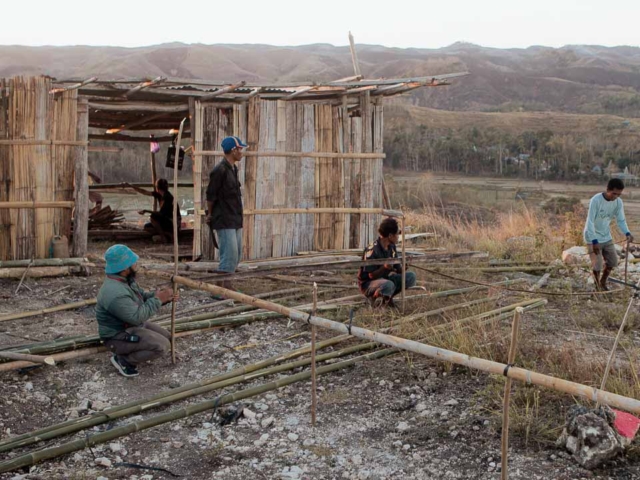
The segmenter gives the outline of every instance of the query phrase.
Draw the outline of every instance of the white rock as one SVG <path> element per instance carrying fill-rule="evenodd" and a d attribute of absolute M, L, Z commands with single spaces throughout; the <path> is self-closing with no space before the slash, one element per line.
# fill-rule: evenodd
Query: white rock
<path fill-rule="evenodd" d="M 267 404 L 263 403 L 257 403 L 253 406 L 257 409 L 263 411 L 265 411 L 269 409 L 269 407 Z"/>
<path fill-rule="evenodd" d="M 262 446 L 266 443 L 269 438 L 269 435 L 267 434 L 263 434 L 260 438 L 259 440 L 254 441 L 254 445 L 257 446 Z"/>
<path fill-rule="evenodd" d="M 402 446 L 402 448 L 405 452 L 406 451 L 410 450 L 411 447 L 410 444 L 406 444 Z"/>
<path fill-rule="evenodd" d="M 26 382 L 24 385 L 24 389 L 27 391 L 31 391 L 35 388 L 34 387 L 32 382 Z"/>
<path fill-rule="evenodd" d="M 589 263 L 589 256 L 586 247 L 582 246 L 574 246 L 562 252 L 562 260 L 565 264 L 570 265 L 576 265 Z"/>
<path fill-rule="evenodd" d="M 244 408 L 243 411 L 243 416 L 248 419 L 255 419 L 256 415 L 256 413 L 252 411 L 247 408 Z"/>
<path fill-rule="evenodd" d="M 95 479 L 97 480 L 110 480 L 106 477 L 100 476 Z"/>
<path fill-rule="evenodd" d="M 153 475 L 144 475 L 140 477 L 140 480 L 153 480 Z"/>
<path fill-rule="evenodd" d="M 96 464 L 94 465 L 101 466 L 106 468 L 110 468 L 112 464 L 111 460 L 105 457 L 101 457 L 96 459 L 95 459 L 94 463 Z"/>
<path fill-rule="evenodd" d="M 460 403 L 457 400 L 453 399 L 444 403 L 445 406 L 456 406 Z"/>
<path fill-rule="evenodd" d="M 401 448 L 403 445 L 402 441 L 398 440 L 393 442 L 393 446 L 397 448 Z"/>
<path fill-rule="evenodd" d="M 123 448 L 122 444 L 118 443 L 111 443 L 109 444 L 109 448 L 113 453 L 121 452 Z"/>
<path fill-rule="evenodd" d="M 261 424 L 262 428 L 267 428 L 271 426 L 275 421 L 275 418 L 272 416 L 262 420 Z"/>
<path fill-rule="evenodd" d="M 283 469 L 281 473 L 280 478 L 284 480 L 297 480 L 301 478 L 304 471 L 300 467 L 296 466 L 290 466 Z"/>
<path fill-rule="evenodd" d="M 359 455 L 354 455 L 351 459 L 352 463 L 355 465 L 361 465 L 362 463 L 362 457 Z"/>
<path fill-rule="evenodd" d="M 289 433 L 287 436 L 287 438 L 291 441 L 297 441 L 299 439 L 299 435 L 298 435 L 294 433 Z"/>
<path fill-rule="evenodd" d="M 490 462 L 489 465 L 491 468 L 495 468 L 496 467 L 496 463 L 494 462 Z"/>
<path fill-rule="evenodd" d="M 427 407 L 426 403 L 420 402 L 422 403 L 418 403 L 415 408 L 416 408 L 416 411 L 421 412 L 427 409 Z"/>
<path fill-rule="evenodd" d="M 401 422 L 397 425 L 396 429 L 399 431 L 403 432 L 408 430 L 411 428 L 407 422 Z"/>
<path fill-rule="evenodd" d="M 307 447 L 311 446 L 315 444 L 315 440 L 311 439 L 305 439 L 303 443 L 304 446 Z"/>

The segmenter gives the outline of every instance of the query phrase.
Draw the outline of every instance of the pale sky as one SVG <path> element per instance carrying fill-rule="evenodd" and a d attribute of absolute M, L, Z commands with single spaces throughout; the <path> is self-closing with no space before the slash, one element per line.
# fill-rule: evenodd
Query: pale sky
<path fill-rule="evenodd" d="M 128 0 L 95 1 L 89 0 L 4 0 L 0 5 L 0 45 L 106 45 L 132 47 L 174 42 L 214 44 L 219 43 L 258 43 L 284 46 L 320 43 L 346 46 L 348 31 L 352 30 L 357 43 L 401 47 L 439 48 L 460 41 L 501 48 L 541 45 L 555 47 L 571 44 L 624 45 L 640 46 L 640 0 L 519 0 L 428 0 L 382 1 L 324 0 L 320 2 L 284 0 L 247 0 L 243 2 L 226 2 L 206 0 Z"/>

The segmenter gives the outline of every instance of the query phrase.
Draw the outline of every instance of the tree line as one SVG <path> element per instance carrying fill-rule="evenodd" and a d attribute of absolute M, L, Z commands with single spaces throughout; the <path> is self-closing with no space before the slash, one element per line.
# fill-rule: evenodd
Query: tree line
<path fill-rule="evenodd" d="M 413 171 L 455 172 L 464 174 L 517 176 L 541 179 L 585 180 L 627 169 L 630 174 L 640 175 L 640 146 L 637 135 L 601 130 L 582 134 L 568 133 L 555 133 L 551 130 L 529 131 L 513 134 L 492 128 L 482 129 L 475 127 L 456 130 L 431 129 L 424 125 L 413 125 L 396 127 L 386 132 L 384 146 L 386 154 L 385 167 Z"/>

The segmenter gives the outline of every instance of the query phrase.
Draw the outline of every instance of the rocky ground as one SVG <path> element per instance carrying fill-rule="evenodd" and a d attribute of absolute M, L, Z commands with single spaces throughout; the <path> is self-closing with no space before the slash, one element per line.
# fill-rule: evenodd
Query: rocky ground
<path fill-rule="evenodd" d="M 228 425 L 220 426 L 222 416 L 211 411 L 149 429 L 39 464 L 27 471 L 0 475 L 1 479 L 114 479 L 147 480 L 179 477 L 191 479 L 474 479 L 500 479 L 500 418 L 490 407 L 497 380 L 486 375 L 412 355 L 398 355 L 366 362 L 319 378 L 317 427 L 310 425 L 310 382 L 301 382 L 232 404 L 230 408 L 243 411 L 242 417 Z M 302 346 L 310 340 L 309 327 L 273 319 L 223 331 L 206 332 L 178 339 L 179 362 L 174 366 L 168 358 L 140 367 L 141 375 L 131 380 L 118 375 L 104 353 L 50 367 L 1 374 L 0 427 L 1 439 L 203 379 Z M 511 438 L 509 479 L 640 479 L 640 462 L 633 456 L 621 458 L 594 472 L 580 468 L 567 453 L 546 443 L 528 442 L 516 432 Z M 15 296 L 16 281 L 0 281 L 0 315 L 95 297 L 103 277 L 99 272 L 90 277 L 26 281 L 32 291 L 25 289 Z M 0 324 L 0 344 L 7 345 L 96 332 L 93 307 Z M 90 434 L 214 398 L 217 391 L 93 428 Z M 527 317 L 530 329 L 556 322 L 565 315 L 559 302 Z M 180 309 L 211 301 L 204 293 L 183 291 Z M 276 287 L 266 281 L 243 284 L 243 291 L 256 294 Z M 275 380 L 270 377 L 226 389 L 230 392 Z M 570 333 L 559 336 L 552 332 L 553 341 L 571 341 Z M 141 284 L 148 287 L 160 282 L 142 277 Z M 1 455 L 4 460 L 22 451 Z M 321 338 L 331 337 L 331 332 L 321 332 Z M 83 439 L 84 432 L 71 437 Z M 47 295 L 69 285 L 64 291 Z"/>

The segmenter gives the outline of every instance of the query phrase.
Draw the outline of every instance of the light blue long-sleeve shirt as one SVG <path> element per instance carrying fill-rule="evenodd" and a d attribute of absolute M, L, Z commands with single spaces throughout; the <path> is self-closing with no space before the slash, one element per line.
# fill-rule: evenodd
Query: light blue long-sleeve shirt
<path fill-rule="evenodd" d="M 619 228 L 625 235 L 629 235 L 629 229 L 625 217 L 623 203 L 619 197 L 615 200 L 608 201 L 602 192 L 592 197 L 589 203 L 589 209 L 584 230 L 584 239 L 586 243 L 591 244 L 604 243 L 612 240 L 610 225 L 614 217 Z"/>

